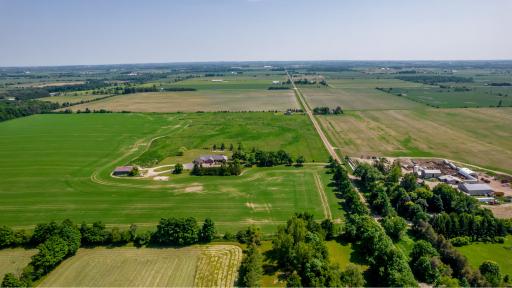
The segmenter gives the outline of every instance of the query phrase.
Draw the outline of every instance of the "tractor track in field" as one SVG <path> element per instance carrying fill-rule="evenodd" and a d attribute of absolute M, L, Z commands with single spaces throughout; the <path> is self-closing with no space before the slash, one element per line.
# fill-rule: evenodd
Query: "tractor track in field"
<path fill-rule="evenodd" d="M 320 198 L 325 218 L 328 219 L 332 220 L 332 215 L 327 197 L 318 173 L 314 173 L 314 178 L 318 193 L 319 193 Z"/>

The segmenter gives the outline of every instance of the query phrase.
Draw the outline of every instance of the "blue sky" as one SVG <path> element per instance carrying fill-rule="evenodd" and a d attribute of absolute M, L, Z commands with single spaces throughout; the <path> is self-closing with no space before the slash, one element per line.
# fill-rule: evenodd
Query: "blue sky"
<path fill-rule="evenodd" d="M 132 63 L 196 61 L 295 60 L 432 60 L 512 59 L 512 1 L 506 0 L 273 0 L 138 0 L 0 0 L 0 66 Z"/>

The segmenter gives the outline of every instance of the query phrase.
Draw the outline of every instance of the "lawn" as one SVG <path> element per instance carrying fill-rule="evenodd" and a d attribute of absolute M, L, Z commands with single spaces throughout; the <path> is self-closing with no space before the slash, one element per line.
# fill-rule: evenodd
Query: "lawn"
<path fill-rule="evenodd" d="M 466 256 L 471 266 L 476 269 L 485 261 L 490 260 L 497 262 L 500 266 L 502 275 L 507 275 L 512 276 L 512 236 L 509 235 L 506 239 L 505 243 L 501 244 L 497 243 L 492 244 L 480 243 L 475 243 L 465 246 L 457 248 L 460 252 Z"/>
<path fill-rule="evenodd" d="M 40 282 L 40 286 L 47 287 L 178 287 L 233 287 L 237 276 L 237 272 L 242 256 L 242 251 L 238 246 L 228 245 L 210 245 L 206 246 L 195 246 L 177 249 L 171 248 L 141 248 L 127 247 L 108 249 L 110 248 L 80 249 L 76 255 L 66 260 Z"/>
<path fill-rule="evenodd" d="M 324 116 L 318 118 L 334 145 L 338 147 L 343 155 L 356 156 L 405 156 L 418 157 L 422 156 L 447 158 L 506 172 L 511 173 L 512 153 L 512 131 L 509 126 L 512 121 L 512 109 L 508 108 L 493 109 L 489 108 L 479 109 L 430 109 L 408 110 L 368 111 L 354 111 L 348 112 L 341 116 Z"/>
<path fill-rule="evenodd" d="M 141 227 L 154 228 L 160 217 L 179 216 L 193 216 L 201 220 L 209 216 L 217 223 L 220 232 L 230 231 L 234 232 L 250 224 L 259 224 L 265 232 L 274 231 L 276 224 L 284 223 L 294 212 L 309 211 L 319 219 L 325 217 L 315 177 L 319 176 L 324 186 L 328 185 L 328 178 L 322 165 L 307 165 L 302 168 L 289 167 L 259 168 L 248 169 L 241 177 L 194 177 L 186 175 L 172 176 L 170 182 L 159 182 L 150 180 L 116 179 L 109 177 L 113 167 L 128 163 L 146 150 L 150 139 L 160 136 L 168 136 L 183 145 L 199 148 L 213 143 L 206 137 L 196 142 L 187 140 L 208 131 L 208 126 L 203 126 L 204 130 L 192 128 L 196 125 L 219 123 L 219 134 L 212 136 L 215 141 L 228 143 L 241 141 L 247 147 L 253 145 L 266 149 L 286 149 L 295 154 L 304 154 L 307 160 L 325 161 L 327 154 L 304 115 L 287 116 L 264 113 L 228 114 L 224 113 L 186 114 L 140 114 L 121 113 L 107 114 L 37 115 L 0 123 L 0 195 L 1 225 L 29 228 L 38 223 L 69 218 L 76 222 L 91 222 L 100 220 L 111 225 L 125 227 L 131 223 L 136 223 Z M 246 118 L 233 126 L 247 126 L 245 132 L 228 126 L 224 121 L 235 121 L 233 114 Z M 324 187 L 329 199 L 335 201 L 328 187 Z M 336 218 L 342 213 L 332 211 Z M 193 133 L 185 133 L 190 126 Z M 335 207 L 336 203 L 329 202 L 330 207 Z"/>
<path fill-rule="evenodd" d="M 330 87 L 316 88 L 305 86 L 301 89 L 310 107 L 316 107 L 325 106 L 333 108 L 340 106 L 345 110 L 375 110 L 398 109 L 408 109 L 422 107 L 423 105 L 413 101 L 395 96 L 375 89 L 377 87 L 389 87 L 396 85 L 395 87 L 416 87 L 421 84 L 407 82 L 394 79 L 339 79 L 335 80 L 327 80 Z"/>
<path fill-rule="evenodd" d="M 75 110 L 84 110 L 87 108 L 94 110 L 104 109 L 112 111 L 155 112 L 196 112 L 201 111 L 205 112 L 226 111 L 285 111 L 288 109 L 298 109 L 299 107 L 292 90 L 251 90 L 247 89 L 231 90 L 219 90 L 214 89 L 208 90 L 178 92 L 162 92 L 140 93 L 121 95 L 89 103 L 73 106 L 69 109 Z"/>

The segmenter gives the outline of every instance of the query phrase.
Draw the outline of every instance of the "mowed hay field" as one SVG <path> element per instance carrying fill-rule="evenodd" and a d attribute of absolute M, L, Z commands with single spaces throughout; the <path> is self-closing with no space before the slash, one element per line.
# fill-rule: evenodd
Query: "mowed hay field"
<path fill-rule="evenodd" d="M 116 113 L 103 114 L 37 115 L 0 123 L 0 197 L 1 225 L 25 228 L 31 228 L 38 223 L 68 218 L 79 223 L 83 221 L 90 223 L 100 220 L 109 225 L 125 227 L 134 222 L 140 227 L 154 228 L 160 218 L 172 216 L 180 217 L 193 216 L 201 220 L 210 216 L 216 223 L 221 232 L 229 231 L 234 232 L 251 224 L 259 224 L 265 232 L 274 231 L 277 224 L 283 224 L 294 212 L 309 211 L 319 219 L 325 217 L 315 175 L 319 175 L 322 184 L 326 187 L 330 179 L 322 165 L 307 165 L 302 168 L 289 167 L 251 168 L 238 177 L 193 177 L 188 175 L 170 176 L 170 181 L 164 182 L 150 180 L 118 179 L 109 176 L 115 166 L 126 164 L 147 150 L 151 139 L 165 135 L 175 145 L 201 149 L 212 144 L 208 139 L 216 142 L 235 143 L 240 140 L 247 147 L 255 146 L 268 150 L 284 149 L 305 156 L 307 161 L 325 162 L 327 153 L 304 115 L 287 116 L 270 113 L 205 113 L 183 114 L 144 114 Z M 337 205 L 333 195 L 326 192 L 333 208 Z M 237 122 L 234 118 L 237 114 L 242 119 Z M 212 134 L 211 129 L 220 129 Z"/>
<path fill-rule="evenodd" d="M 106 248 L 80 249 L 76 255 L 66 260 L 53 271 L 39 284 L 43 287 L 193 287 L 233 287 L 236 281 L 237 273 L 242 257 L 242 251 L 240 247 L 231 245 L 209 245 L 207 246 L 194 246 L 183 248 L 140 248 L 126 247 L 110 249 Z"/>
<path fill-rule="evenodd" d="M 288 109 L 295 109 L 299 108 L 295 96 L 291 90 L 214 90 L 210 91 L 166 92 L 137 93 L 133 94 L 121 95 L 97 101 L 73 106 L 69 108 L 74 111 L 87 109 L 94 110 L 105 109 L 111 111 L 152 112 L 196 112 L 201 111 L 205 112 L 226 111 L 284 111 Z"/>
<path fill-rule="evenodd" d="M 346 110 L 375 110 L 398 109 L 408 109 L 424 107 L 424 105 L 404 98 L 395 96 L 375 89 L 377 87 L 415 87 L 423 85 L 394 79 L 342 79 L 328 80 L 329 87 L 323 87 L 315 88 L 307 86 L 302 86 L 301 90 L 311 108 L 324 106 L 333 108 L 339 106 Z"/>
<path fill-rule="evenodd" d="M 353 111 L 341 116 L 318 117 L 322 125 L 332 140 L 333 144 L 338 147 L 345 156 L 428 156 L 443 157 L 506 172 L 512 172 L 512 131 L 509 126 L 512 121 L 512 109 L 508 108 L 493 109 L 489 108 L 479 109 L 432 109 L 410 110 L 370 111 Z"/>
<path fill-rule="evenodd" d="M 37 253 L 37 249 L 28 249 L 16 248 L 14 249 L 4 249 L 0 250 L 0 279 L 3 279 L 3 276 L 8 273 L 13 273 L 16 275 L 20 275 L 23 270 L 28 264 L 31 260 L 31 257 Z"/>

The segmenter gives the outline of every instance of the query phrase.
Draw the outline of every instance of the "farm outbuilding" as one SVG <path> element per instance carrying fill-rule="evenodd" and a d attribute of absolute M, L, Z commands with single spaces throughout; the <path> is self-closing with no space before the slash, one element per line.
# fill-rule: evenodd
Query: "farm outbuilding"
<path fill-rule="evenodd" d="M 459 178 L 451 175 L 443 175 L 437 178 L 444 183 L 451 184 L 458 184 L 463 182 L 462 179 Z"/>
<path fill-rule="evenodd" d="M 116 167 L 112 174 L 112 175 L 117 176 L 129 176 L 132 171 L 134 170 L 134 166 L 118 166 L 120 167 Z"/>
<path fill-rule="evenodd" d="M 493 194 L 494 192 L 492 188 L 489 185 L 481 183 L 475 183 L 477 184 L 469 183 L 462 183 L 459 185 L 459 189 L 464 192 L 472 196 L 488 196 Z"/>
<path fill-rule="evenodd" d="M 477 197 L 476 199 L 480 202 L 482 203 L 489 204 L 496 204 L 496 199 L 493 197 Z"/>
<path fill-rule="evenodd" d="M 423 169 L 425 170 L 421 170 L 421 177 L 426 179 L 435 178 L 436 178 L 442 175 L 442 173 L 440 170 L 436 169 Z"/>

